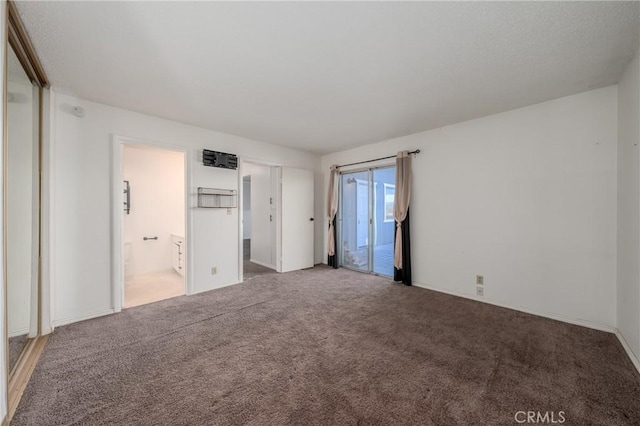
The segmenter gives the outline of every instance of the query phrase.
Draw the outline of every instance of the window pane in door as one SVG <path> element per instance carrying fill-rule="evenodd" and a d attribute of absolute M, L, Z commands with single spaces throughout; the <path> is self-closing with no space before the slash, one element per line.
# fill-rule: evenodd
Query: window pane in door
<path fill-rule="evenodd" d="M 369 175 L 368 170 L 363 172 L 345 173 L 341 175 L 341 182 L 342 194 L 340 202 L 341 214 L 341 247 L 339 247 L 341 265 L 350 268 L 370 272 L 369 257 Z"/>
<path fill-rule="evenodd" d="M 373 272 L 383 275 L 389 276 L 393 276 L 393 264 L 394 242 L 395 222 L 393 216 L 393 208 L 395 189 L 395 167 L 381 168 L 373 169 L 373 216 L 372 220 L 373 228 L 372 232 L 373 238 L 372 244 L 373 256 Z"/>

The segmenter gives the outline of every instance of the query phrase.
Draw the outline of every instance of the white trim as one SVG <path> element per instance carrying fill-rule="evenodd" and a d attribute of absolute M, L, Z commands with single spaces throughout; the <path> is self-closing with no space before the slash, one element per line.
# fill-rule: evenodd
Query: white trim
<path fill-rule="evenodd" d="M 243 227 L 244 215 L 243 213 L 244 209 L 244 184 L 242 172 L 243 166 L 243 162 L 240 157 L 238 165 L 238 193 L 237 197 L 238 213 L 238 242 L 239 240 L 238 249 L 238 282 L 244 282 L 244 270 L 243 266 L 244 262 L 243 254 L 244 250 L 244 231 Z"/>
<path fill-rule="evenodd" d="M 413 286 L 435 291 L 463 298 L 485 303 L 534 315 L 572 324 L 582 326 L 593 329 L 612 333 L 616 333 L 616 328 L 611 326 L 600 324 L 585 320 L 569 318 L 547 312 L 534 310 L 504 303 L 484 297 L 480 297 L 435 287 L 414 281 Z"/>
<path fill-rule="evenodd" d="M 31 227 L 32 231 L 31 254 L 31 271 L 29 321 L 29 332 L 28 337 L 33 338 L 37 337 L 39 333 L 40 297 L 39 285 L 41 278 L 41 272 L 42 268 L 41 259 L 41 238 L 42 222 L 44 218 L 42 211 L 43 206 L 41 194 L 42 186 L 42 172 L 41 168 L 42 160 L 42 148 L 44 140 L 41 137 L 41 129 L 44 125 L 41 121 L 41 109 L 44 105 L 44 100 L 40 98 L 40 93 L 44 91 L 35 85 L 31 87 L 33 99 L 38 101 L 32 104 L 33 117 L 38 117 L 32 121 L 33 142 L 32 147 L 32 206 L 36 207 L 32 215 Z"/>
<path fill-rule="evenodd" d="M 30 332 L 29 328 L 27 326 L 27 328 L 13 332 L 8 334 L 8 338 L 17 337 L 17 336 L 26 335 Z M 32 338 L 30 335 L 29 338 Z"/>
<path fill-rule="evenodd" d="M 395 193 L 396 185 L 394 184 L 383 183 L 383 220 L 384 223 L 394 222 L 396 220 L 392 217 L 391 219 L 387 219 L 386 214 L 386 208 L 387 202 L 386 198 L 387 194 L 387 188 L 393 188 L 394 194 L 395 196 Z M 394 210 L 393 207 L 394 201 L 392 201 L 392 214 Z"/>
<path fill-rule="evenodd" d="M 122 143 L 114 136 L 112 142 L 112 159 L 111 207 L 112 211 L 111 218 L 111 241 L 112 273 L 111 277 L 112 285 L 112 302 L 113 312 L 118 312 L 122 311 L 124 286 L 124 251 L 122 246 L 123 242 L 123 227 L 121 215 L 121 208 L 120 201 L 122 197 L 120 193 L 122 186 L 121 182 L 122 172 L 121 164 L 122 162 Z"/>
<path fill-rule="evenodd" d="M 115 313 L 114 309 L 107 309 L 109 310 L 100 311 L 95 313 L 87 314 L 70 318 L 67 318 L 54 321 L 53 326 L 57 327 L 78 322 L 91 319 L 97 318 Z"/>
<path fill-rule="evenodd" d="M 54 246 L 55 236 L 54 211 L 55 202 L 54 183 L 54 163 L 53 159 L 55 134 L 54 121 L 55 108 L 54 101 L 54 92 L 50 89 L 43 89 L 42 153 L 42 172 L 41 183 L 42 187 L 41 212 L 42 216 L 41 235 L 41 270 L 40 331 L 42 336 L 53 332 L 54 307 L 54 280 L 55 250 Z"/>
<path fill-rule="evenodd" d="M 616 338 L 617 337 L 624 349 L 639 374 L 640 372 L 640 361 L 633 352 L 630 347 L 626 340 L 620 331 L 617 328 L 615 331 Z"/>
<path fill-rule="evenodd" d="M 271 171 L 277 173 L 276 180 L 277 184 L 275 189 L 276 209 L 276 256 L 274 270 L 280 274 L 282 271 L 282 176 L 283 166 L 272 166 Z"/>
<path fill-rule="evenodd" d="M 192 232 L 193 210 L 191 191 L 192 171 L 190 149 L 182 146 L 113 134 L 112 137 L 111 162 L 112 160 L 111 203 L 111 251 L 112 259 L 111 263 L 112 299 L 113 312 L 117 313 L 122 310 L 124 302 L 124 251 L 123 220 L 121 199 L 122 183 L 122 152 L 124 144 L 146 146 L 180 152 L 184 153 L 184 172 L 185 176 L 184 195 L 186 252 L 185 275 L 184 279 L 186 295 L 195 294 L 193 279 L 193 264 L 191 255 L 193 244 Z"/>

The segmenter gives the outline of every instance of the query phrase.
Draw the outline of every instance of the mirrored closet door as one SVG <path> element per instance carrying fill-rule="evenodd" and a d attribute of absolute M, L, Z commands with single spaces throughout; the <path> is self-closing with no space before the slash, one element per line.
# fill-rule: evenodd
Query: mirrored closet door
<path fill-rule="evenodd" d="M 6 325 L 4 339 L 5 344 L 7 388 L 7 423 L 11 419 L 46 342 L 47 336 L 41 336 L 41 310 L 46 301 L 41 300 L 42 216 L 42 152 L 44 104 L 43 99 L 49 84 L 26 30 L 22 24 L 14 2 L 8 0 L 6 4 L 7 16 L 7 42 L 5 46 L 4 116 L 3 171 L 4 184 L 3 217 L 4 276 L 6 303 Z"/>
<path fill-rule="evenodd" d="M 38 298 L 40 203 L 40 151 L 39 134 L 40 88 L 31 82 L 12 47 L 7 48 L 7 82 L 5 165 L 5 237 L 8 350 L 9 374 L 11 374 L 29 340 L 38 336 Z"/>

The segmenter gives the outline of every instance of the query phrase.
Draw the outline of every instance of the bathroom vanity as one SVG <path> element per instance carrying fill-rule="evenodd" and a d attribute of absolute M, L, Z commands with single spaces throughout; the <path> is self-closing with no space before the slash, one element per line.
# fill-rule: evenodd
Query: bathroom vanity
<path fill-rule="evenodd" d="M 179 274 L 184 277 L 185 259 L 185 241 L 184 237 L 176 234 L 171 234 L 172 250 L 172 264 L 175 271 Z"/>

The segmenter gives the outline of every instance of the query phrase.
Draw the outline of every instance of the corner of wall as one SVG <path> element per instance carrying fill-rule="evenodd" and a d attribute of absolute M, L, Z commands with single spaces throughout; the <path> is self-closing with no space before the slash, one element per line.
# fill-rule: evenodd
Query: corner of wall
<path fill-rule="evenodd" d="M 622 334 L 619 329 L 616 329 L 615 334 L 632 363 L 638 372 L 640 374 L 640 360 L 635 354 Z"/>
<path fill-rule="evenodd" d="M 618 84 L 617 169 L 617 224 L 616 257 L 617 261 L 616 276 L 616 318 L 617 336 L 637 368 L 640 354 L 640 183 L 640 55 L 638 51 L 629 63 Z"/>

